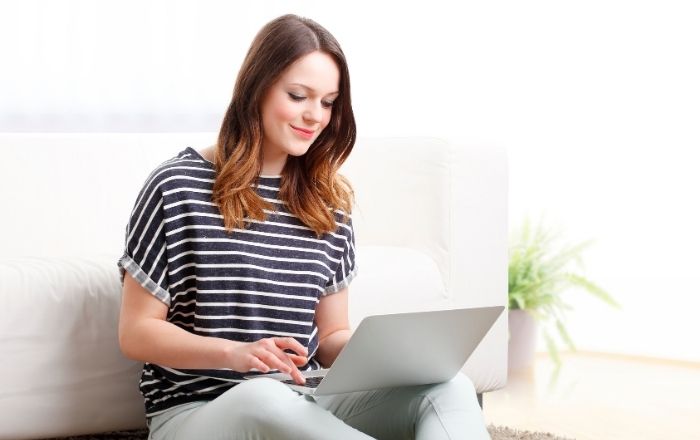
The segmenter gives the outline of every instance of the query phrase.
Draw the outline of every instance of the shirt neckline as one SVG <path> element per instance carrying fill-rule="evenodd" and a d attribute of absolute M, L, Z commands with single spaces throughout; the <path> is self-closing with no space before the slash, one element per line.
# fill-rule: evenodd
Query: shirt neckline
<path fill-rule="evenodd" d="M 213 167 L 214 165 L 215 164 L 205 158 L 196 150 L 192 147 L 188 146 L 186 150 L 194 154 L 195 156 L 203 161 Z M 277 179 L 281 179 L 282 175 L 261 175 L 263 174 L 259 175 L 260 178 Z"/>

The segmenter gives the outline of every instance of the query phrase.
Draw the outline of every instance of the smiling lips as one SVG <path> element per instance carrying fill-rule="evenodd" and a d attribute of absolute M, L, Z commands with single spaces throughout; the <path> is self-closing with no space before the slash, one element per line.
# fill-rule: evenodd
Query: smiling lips
<path fill-rule="evenodd" d="M 300 136 L 305 139 L 309 139 L 313 138 L 314 130 L 308 130 L 296 127 L 292 125 L 291 126 L 295 132 L 296 133 Z"/>

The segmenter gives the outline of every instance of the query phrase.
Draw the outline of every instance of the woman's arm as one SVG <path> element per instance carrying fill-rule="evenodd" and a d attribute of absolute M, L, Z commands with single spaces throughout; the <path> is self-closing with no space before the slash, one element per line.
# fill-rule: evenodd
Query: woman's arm
<path fill-rule="evenodd" d="M 306 364 L 306 348 L 293 338 L 267 338 L 251 343 L 243 343 L 220 338 L 195 335 L 167 321 L 168 307 L 152 295 L 129 275 L 125 272 L 123 293 L 119 324 L 119 344 L 124 355 L 132 359 L 173 368 L 194 369 L 210 369 L 227 368 L 240 372 L 249 372 L 253 367 L 265 373 L 274 368 L 289 374 L 300 384 L 304 381 L 297 367 Z M 286 354 L 283 349 L 291 349 L 299 355 Z"/>
<path fill-rule="evenodd" d="M 319 333 L 319 347 L 315 356 L 318 361 L 326 368 L 330 367 L 351 336 L 348 314 L 348 289 L 347 287 L 335 293 L 330 294 L 321 298 L 316 308 L 315 318 Z"/>

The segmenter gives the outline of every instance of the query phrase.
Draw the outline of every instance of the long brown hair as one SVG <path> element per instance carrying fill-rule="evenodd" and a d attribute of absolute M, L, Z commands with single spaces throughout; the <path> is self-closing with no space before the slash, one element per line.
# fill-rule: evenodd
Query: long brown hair
<path fill-rule="evenodd" d="M 253 41 L 239 72 L 230 103 L 219 132 L 215 164 L 216 176 L 211 199 L 218 205 L 223 216 L 226 230 L 230 233 L 236 228 L 245 228 L 245 216 L 261 221 L 267 217 L 262 209 L 274 210 L 273 205 L 261 198 L 252 187 L 262 170 L 262 149 L 263 129 L 260 107 L 265 94 L 288 66 L 301 57 L 315 51 L 326 53 L 334 59 L 340 73 L 339 94 L 334 101 L 330 122 L 302 156 L 289 155 L 283 170 L 279 198 L 286 202 L 290 212 L 296 216 L 319 237 L 324 233 L 336 231 L 337 227 L 333 210 L 339 209 L 347 214 L 351 213 L 355 195 L 348 180 L 336 172 L 352 151 L 356 138 L 356 126 L 351 104 L 349 73 L 344 54 L 335 38 L 322 26 L 310 19 L 288 14 L 270 21 L 258 33 Z M 348 223 L 345 215 L 342 222 Z"/>

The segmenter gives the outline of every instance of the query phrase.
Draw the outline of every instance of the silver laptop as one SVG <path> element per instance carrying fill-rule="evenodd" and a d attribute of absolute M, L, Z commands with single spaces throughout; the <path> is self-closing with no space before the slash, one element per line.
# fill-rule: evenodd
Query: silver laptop
<path fill-rule="evenodd" d="M 495 307 L 471 308 L 369 316 L 362 320 L 348 342 L 329 369 L 302 371 L 307 383 L 303 385 L 296 384 L 287 373 L 279 373 L 251 376 L 245 378 L 268 377 L 282 381 L 301 394 L 322 395 L 404 386 L 419 385 L 444 382 L 452 379 L 460 370 L 504 309 L 504 305 Z"/>

